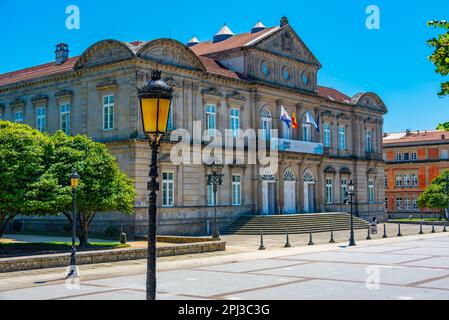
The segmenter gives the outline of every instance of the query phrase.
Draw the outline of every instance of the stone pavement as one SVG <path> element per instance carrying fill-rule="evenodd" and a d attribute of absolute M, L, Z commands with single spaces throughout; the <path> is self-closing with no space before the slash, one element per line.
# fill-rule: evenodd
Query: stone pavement
<path fill-rule="evenodd" d="M 239 249 L 245 252 L 230 254 L 198 255 L 174 259 L 158 259 L 158 299 L 378 299 L 449 299 L 449 233 L 437 233 L 367 241 L 359 240 L 356 247 L 346 247 L 346 243 L 316 245 L 312 246 L 296 246 L 292 248 L 275 248 L 264 251 Z M 0 274 L 0 299 L 145 299 L 145 261 L 134 261 L 80 267 L 81 279 L 79 288 L 67 287 L 63 279 L 65 272 L 63 268 L 5 274 Z"/>

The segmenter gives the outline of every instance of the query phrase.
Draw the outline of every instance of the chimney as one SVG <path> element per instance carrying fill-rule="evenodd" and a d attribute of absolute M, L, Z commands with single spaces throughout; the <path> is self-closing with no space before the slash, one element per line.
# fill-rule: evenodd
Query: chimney
<path fill-rule="evenodd" d="M 411 130 L 410 129 L 406 129 L 406 136 L 409 136 L 411 134 Z"/>
<path fill-rule="evenodd" d="M 69 51 L 68 44 L 62 43 L 60 43 L 56 45 L 55 58 L 55 63 L 58 65 L 60 65 L 67 61 L 69 56 Z"/>
<path fill-rule="evenodd" d="M 442 133 L 441 138 L 441 140 L 444 140 L 446 138 L 444 133 L 443 135 Z"/>
<path fill-rule="evenodd" d="M 284 27 L 284 26 L 289 24 L 288 18 L 285 16 L 283 16 L 280 21 L 280 27 Z"/>

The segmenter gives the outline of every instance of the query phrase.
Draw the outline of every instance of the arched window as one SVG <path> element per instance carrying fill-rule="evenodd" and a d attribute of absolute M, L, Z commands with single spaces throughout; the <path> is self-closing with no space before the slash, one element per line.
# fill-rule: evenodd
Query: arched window
<path fill-rule="evenodd" d="M 272 123 L 272 116 L 270 110 L 265 106 L 264 106 L 261 111 L 261 118 L 262 124 L 261 122 L 261 127 L 263 131 L 262 136 L 264 140 L 268 141 L 271 139 L 271 135 Z"/>
<path fill-rule="evenodd" d="M 283 175 L 284 181 L 295 181 L 295 176 L 293 172 L 290 168 L 286 168 Z"/>
<path fill-rule="evenodd" d="M 304 173 L 304 177 L 303 177 L 305 182 L 314 182 L 314 178 L 312 173 L 307 169 Z"/>

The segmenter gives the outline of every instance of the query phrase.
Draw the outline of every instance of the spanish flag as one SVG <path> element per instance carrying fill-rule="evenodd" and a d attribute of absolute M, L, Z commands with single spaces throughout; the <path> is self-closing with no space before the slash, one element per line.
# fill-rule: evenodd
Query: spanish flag
<path fill-rule="evenodd" d="M 292 114 L 292 128 L 296 128 L 294 129 L 298 128 L 298 126 L 296 114 L 294 111 Z"/>

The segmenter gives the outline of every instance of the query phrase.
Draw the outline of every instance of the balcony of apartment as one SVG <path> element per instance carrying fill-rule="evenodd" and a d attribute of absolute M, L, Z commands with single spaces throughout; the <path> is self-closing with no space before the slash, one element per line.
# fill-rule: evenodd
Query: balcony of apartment
<path fill-rule="evenodd" d="M 365 151 L 365 158 L 368 160 L 381 160 L 383 159 L 383 155 L 381 153 L 375 152 L 371 152 Z"/>

